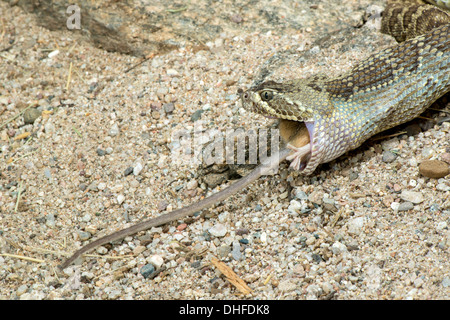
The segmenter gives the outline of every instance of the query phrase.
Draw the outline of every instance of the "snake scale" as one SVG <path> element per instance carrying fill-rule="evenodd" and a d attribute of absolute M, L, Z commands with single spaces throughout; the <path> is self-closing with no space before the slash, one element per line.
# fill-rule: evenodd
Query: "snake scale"
<path fill-rule="evenodd" d="M 354 66 L 351 70 L 338 77 L 330 79 L 320 75 L 305 79 L 292 80 L 281 83 L 265 82 L 245 91 L 239 91 L 244 107 L 256 112 L 281 119 L 280 132 L 288 146 L 253 170 L 250 174 L 214 195 L 175 211 L 139 223 L 91 242 L 77 251 L 60 266 L 64 269 L 84 253 L 96 247 L 125 237 L 150 228 L 183 218 L 219 202 L 242 189 L 276 166 L 286 158 L 291 161 L 291 166 L 305 174 L 311 174 L 319 164 L 333 160 L 348 151 L 357 147 L 373 135 L 416 117 L 441 96 L 450 90 L 450 18 L 447 11 L 450 7 L 450 1 L 434 1 L 434 5 L 440 5 L 442 9 L 414 0 L 390 1 L 384 13 L 382 30 L 394 36 L 401 43 L 378 53 Z"/>

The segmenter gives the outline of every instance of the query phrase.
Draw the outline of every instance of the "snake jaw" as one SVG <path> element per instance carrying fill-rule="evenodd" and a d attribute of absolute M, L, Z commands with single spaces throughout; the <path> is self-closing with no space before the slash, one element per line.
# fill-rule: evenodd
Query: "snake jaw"
<path fill-rule="evenodd" d="M 291 161 L 290 167 L 305 174 L 311 174 L 320 163 L 311 163 L 311 159 L 321 158 L 322 157 L 316 152 L 322 149 L 317 147 L 317 144 L 312 144 L 314 137 L 318 142 L 320 139 L 314 136 L 315 121 L 312 115 L 312 110 L 305 109 L 301 114 L 301 117 L 287 114 L 284 114 L 283 110 L 277 110 L 270 106 L 274 104 L 274 100 L 269 104 L 261 98 L 261 91 L 270 90 L 273 92 L 273 99 L 277 99 L 278 92 L 274 89 L 271 89 L 266 86 L 260 85 L 264 89 L 253 88 L 246 91 L 239 89 L 238 91 L 244 108 L 248 110 L 262 115 L 268 118 L 275 119 L 280 119 L 294 121 L 298 123 L 304 123 L 308 131 L 311 143 L 307 144 L 306 146 L 298 147 L 288 143 L 287 147 L 294 152 L 286 159 Z M 282 103 L 277 105 L 295 104 L 293 101 L 286 101 L 286 97 L 284 95 Z"/>

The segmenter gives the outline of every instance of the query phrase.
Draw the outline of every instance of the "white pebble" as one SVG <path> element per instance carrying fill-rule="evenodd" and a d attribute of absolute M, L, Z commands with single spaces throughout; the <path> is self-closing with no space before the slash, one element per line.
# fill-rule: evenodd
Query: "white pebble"
<path fill-rule="evenodd" d="M 298 214 L 298 212 L 301 208 L 301 203 L 299 201 L 295 200 L 291 200 L 288 208 L 288 212 L 291 214 Z"/>
<path fill-rule="evenodd" d="M 106 183 L 102 182 L 98 184 L 98 188 L 99 190 L 103 190 L 106 189 Z"/>
<path fill-rule="evenodd" d="M 262 243 L 266 243 L 267 241 L 267 236 L 266 232 L 262 232 L 260 239 Z"/>
<path fill-rule="evenodd" d="M 363 217 L 359 217 L 352 219 L 347 223 L 348 227 L 348 232 L 353 234 L 357 234 L 361 233 L 363 227 L 365 223 L 365 218 Z"/>
<path fill-rule="evenodd" d="M 401 194 L 400 193 L 400 197 L 402 200 L 411 202 L 415 204 L 418 204 L 424 201 L 424 198 L 422 194 L 423 193 L 406 190 L 403 190 Z"/>
<path fill-rule="evenodd" d="M 148 258 L 148 262 L 155 266 L 155 267 L 159 268 L 163 265 L 164 261 L 162 257 L 159 255 L 154 255 Z"/>
<path fill-rule="evenodd" d="M 438 231 L 441 231 L 447 228 L 447 223 L 444 221 L 440 222 L 439 222 L 436 227 L 437 232 Z"/>
<path fill-rule="evenodd" d="M 117 123 L 114 123 L 111 128 L 109 132 L 109 135 L 112 136 L 116 136 L 119 132 L 119 128 Z"/>
<path fill-rule="evenodd" d="M 143 167 L 141 163 L 139 162 L 138 162 L 133 169 L 133 173 L 135 176 L 140 175 L 138 174 L 142 171 Z"/>
<path fill-rule="evenodd" d="M 48 54 L 48 58 L 52 58 L 59 54 L 60 52 L 59 50 L 55 50 L 53 51 Z"/>
<path fill-rule="evenodd" d="M 125 198 L 125 196 L 121 194 L 120 193 L 117 197 L 117 201 L 120 206 L 123 202 Z"/>
<path fill-rule="evenodd" d="M 167 71 L 167 75 L 170 76 L 175 76 L 179 75 L 178 71 L 174 69 L 168 69 Z"/>
<path fill-rule="evenodd" d="M 336 255 L 341 254 L 339 253 L 347 252 L 347 247 L 343 244 L 340 242 L 338 241 L 334 243 L 333 244 L 331 247 L 331 251 Z"/>
<path fill-rule="evenodd" d="M 398 209 L 400 205 L 400 203 L 398 202 L 392 202 L 390 207 L 395 211 L 398 211 Z"/>
<path fill-rule="evenodd" d="M 218 237 L 222 237 L 226 235 L 227 231 L 226 227 L 222 224 L 219 223 L 213 226 L 213 227 L 209 229 L 209 233 L 213 236 Z"/>
<path fill-rule="evenodd" d="M 450 191 L 450 186 L 448 186 L 444 183 L 440 183 L 436 185 L 436 188 L 437 190 L 447 192 L 445 191 Z"/>

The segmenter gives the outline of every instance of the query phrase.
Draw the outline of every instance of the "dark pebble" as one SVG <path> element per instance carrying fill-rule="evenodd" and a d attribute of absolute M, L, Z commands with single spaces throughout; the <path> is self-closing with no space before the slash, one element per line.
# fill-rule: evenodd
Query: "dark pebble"
<path fill-rule="evenodd" d="M 173 112 L 174 110 L 174 104 L 172 103 L 165 103 L 163 106 L 164 111 L 169 114 Z"/>
<path fill-rule="evenodd" d="M 240 235 L 241 236 L 249 233 L 249 230 L 244 228 L 240 228 L 242 229 L 237 229 L 236 231 L 236 235 Z"/>
<path fill-rule="evenodd" d="M 146 264 L 148 265 L 144 265 L 140 270 L 141 275 L 145 278 L 147 278 L 151 276 L 156 270 L 154 266 L 151 264 Z"/>
<path fill-rule="evenodd" d="M 245 239 L 241 239 L 238 241 L 242 244 L 248 244 L 249 242 L 249 240 L 244 238 Z"/>
<path fill-rule="evenodd" d="M 210 236 L 209 232 L 206 231 L 202 234 L 205 239 L 205 241 L 211 241 L 211 234 Z"/>
<path fill-rule="evenodd" d="M 318 254 L 312 254 L 312 260 L 313 258 L 314 262 L 319 263 L 323 261 L 323 258 Z"/>
<path fill-rule="evenodd" d="M 192 114 L 191 119 L 191 121 L 194 122 L 200 119 L 201 117 L 201 115 L 204 111 L 201 109 L 196 111 Z"/>
<path fill-rule="evenodd" d="M 131 174 L 132 173 L 133 173 L 134 168 L 132 167 L 128 167 L 124 172 L 124 176 L 127 176 Z"/>
<path fill-rule="evenodd" d="M 41 115 L 41 111 L 40 111 L 35 108 L 30 108 L 32 109 L 28 109 L 24 112 L 23 116 L 25 124 L 33 124 L 37 118 Z"/>
<path fill-rule="evenodd" d="M 99 156 L 104 156 L 106 153 L 106 151 L 100 148 L 99 147 L 96 151 Z"/>
<path fill-rule="evenodd" d="M 18 184 L 18 182 L 16 181 L 12 181 L 10 182 L 7 184 L 6 184 L 5 188 L 8 189 L 9 189 L 14 186 L 17 186 Z"/>

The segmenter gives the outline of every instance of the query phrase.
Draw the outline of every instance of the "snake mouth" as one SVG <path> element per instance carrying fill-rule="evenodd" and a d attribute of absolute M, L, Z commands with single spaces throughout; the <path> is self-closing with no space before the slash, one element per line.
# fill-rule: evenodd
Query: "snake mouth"
<path fill-rule="evenodd" d="M 293 170 L 303 171 L 308 167 L 312 152 L 311 142 L 314 134 L 314 121 L 298 121 L 286 119 L 280 114 L 279 131 L 282 140 L 286 143 L 286 147 L 291 150 L 291 152 L 286 159 L 292 162 L 290 166 Z"/>
<path fill-rule="evenodd" d="M 259 94 L 250 90 L 244 92 L 242 89 L 238 91 L 244 108 L 251 112 L 259 114 L 267 118 L 280 120 L 280 134 L 283 140 L 287 143 L 287 147 L 292 150 L 291 154 L 286 158 L 291 161 L 290 167 L 300 171 L 304 174 L 311 174 L 318 165 L 317 160 L 321 156 L 316 151 L 321 149 L 314 145 L 313 141 L 320 141 L 314 135 L 316 134 L 315 130 L 316 124 L 314 118 L 303 119 L 279 112 L 275 112 L 275 110 L 269 107 L 267 103 L 262 100 Z"/>

